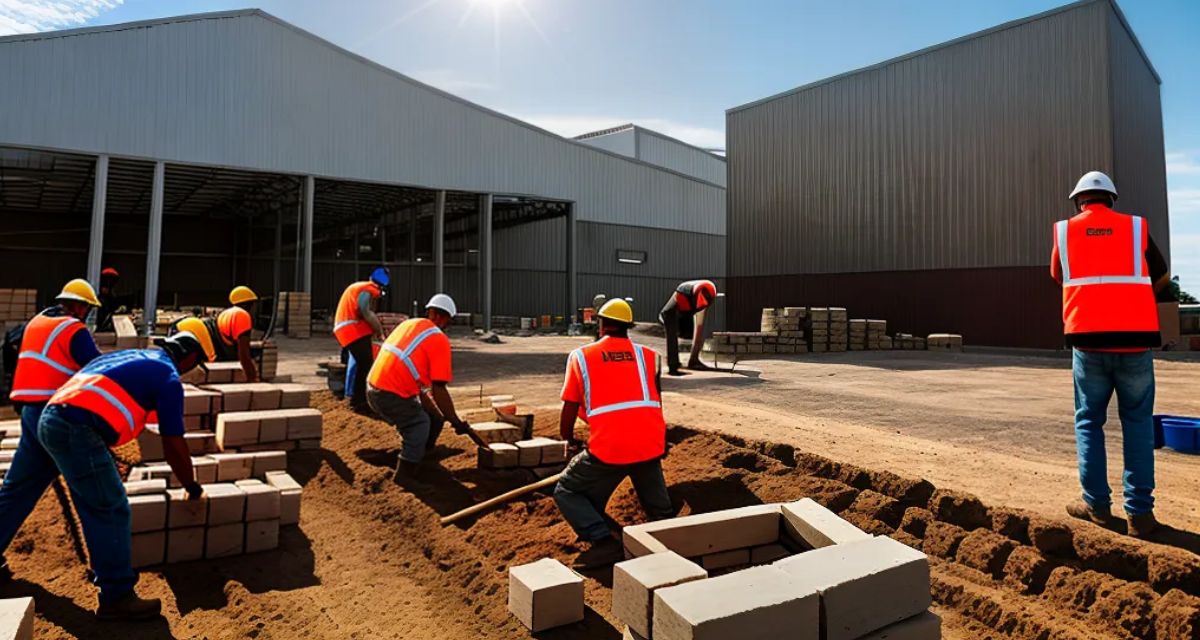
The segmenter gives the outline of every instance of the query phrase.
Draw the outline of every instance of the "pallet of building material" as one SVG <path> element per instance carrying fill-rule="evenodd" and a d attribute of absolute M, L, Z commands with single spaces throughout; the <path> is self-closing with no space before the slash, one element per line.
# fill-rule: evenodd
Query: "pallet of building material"
<path fill-rule="evenodd" d="M 323 417 L 319 410 L 309 408 L 257 410 L 221 413 L 217 418 L 215 437 L 216 446 L 222 451 L 286 451 L 296 449 L 319 448 L 323 432 Z"/>
<path fill-rule="evenodd" d="M 17 323 L 27 321 L 37 313 L 37 289 L 0 289 L 0 322 L 10 322 Z"/>
<path fill-rule="evenodd" d="M 929 334 L 926 341 L 928 350 L 933 351 L 962 351 L 963 347 L 963 340 L 962 336 L 958 334 L 939 333 Z"/>
<path fill-rule="evenodd" d="M 257 365 L 260 379 L 268 382 L 276 378 L 279 358 L 277 344 L 272 341 L 260 341 L 251 342 L 251 353 Z"/>
<path fill-rule="evenodd" d="M 312 317 L 311 294 L 306 292 L 280 292 L 276 308 L 276 331 L 289 337 L 305 339 L 311 337 L 312 329 Z"/>

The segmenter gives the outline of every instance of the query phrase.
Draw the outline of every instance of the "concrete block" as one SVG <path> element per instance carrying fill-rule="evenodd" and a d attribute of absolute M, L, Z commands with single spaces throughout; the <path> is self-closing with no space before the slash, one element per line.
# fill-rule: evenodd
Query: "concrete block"
<path fill-rule="evenodd" d="M 168 529 L 167 534 L 166 562 L 171 563 L 197 560 L 204 557 L 206 528 L 201 526 L 188 528 Z"/>
<path fill-rule="evenodd" d="M 161 437 L 154 431 L 148 428 L 142 431 L 137 437 L 137 441 L 141 459 L 144 462 L 159 461 L 164 459 L 164 451 Z"/>
<path fill-rule="evenodd" d="M 795 502 L 783 504 L 781 508 L 783 519 L 784 531 L 796 541 L 812 548 L 819 548 L 839 544 L 870 539 L 871 536 L 811 499 L 805 498 Z"/>
<path fill-rule="evenodd" d="M 215 434 L 209 431 L 194 431 L 183 434 L 190 454 L 194 456 L 201 455 L 218 451 L 218 447 Z"/>
<path fill-rule="evenodd" d="M 245 520 L 251 522 L 265 520 L 279 520 L 281 513 L 281 493 L 279 489 L 256 480 L 244 480 L 237 483 L 238 487 L 244 492 L 246 501 L 245 512 Z"/>
<path fill-rule="evenodd" d="M 470 427 L 475 434 L 484 442 L 488 444 L 497 443 L 504 443 L 513 444 L 521 440 L 521 430 L 517 426 L 504 423 L 494 422 L 486 422 L 478 424 L 471 424 Z"/>
<path fill-rule="evenodd" d="M 269 550 L 277 548 L 279 543 L 279 533 L 280 521 L 275 519 L 248 522 L 245 526 L 245 538 L 244 553 L 251 553 Z"/>
<path fill-rule="evenodd" d="M 534 633 L 583 620 L 584 614 L 584 593 L 582 577 L 554 559 L 546 558 L 533 563 L 509 568 L 509 591 L 508 606 L 511 613 Z"/>
<path fill-rule="evenodd" d="M 0 636 L 5 640 L 32 640 L 34 631 L 35 607 L 33 598 L 29 597 L 0 599 Z"/>
<path fill-rule="evenodd" d="M 252 393 L 251 390 L 240 384 L 223 384 L 219 386 L 209 388 L 215 391 L 220 391 L 222 398 L 223 412 L 243 412 L 251 410 Z M 214 373 L 210 370 L 210 376 Z"/>
<path fill-rule="evenodd" d="M 170 489 L 167 491 L 168 499 L 167 526 L 172 529 L 194 527 L 201 527 L 207 523 L 207 497 L 202 497 L 196 501 L 188 501 L 184 489 Z"/>
<path fill-rule="evenodd" d="M 240 522 L 244 519 L 246 496 L 242 489 L 235 484 L 227 483 L 217 483 L 203 486 L 207 498 L 208 508 L 207 524 L 211 527 L 236 522 Z"/>
<path fill-rule="evenodd" d="M 203 389 L 190 385 L 184 385 L 184 403 L 183 412 L 185 416 L 194 416 L 209 415 L 221 409 L 219 406 L 214 409 L 213 400 L 221 398 L 221 393 L 207 389 Z"/>
<path fill-rule="evenodd" d="M 478 448 L 478 466 L 482 468 L 492 468 L 496 469 L 517 467 L 519 460 L 519 450 L 515 445 L 500 442 L 490 443 L 488 448 Z"/>
<path fill-rule="evenodd" d="M 167 521 L 167 495 L 161 492 L 156 494 L 128 496 L 128 501 L 131 511 L 131 532 L 136 533 L 165 529 Z"/>
<path fill-rule="evenodd" d="M 858 640 L 941 640 L 941 618 L 930 611 L 924 613 L 888 626 L 864 636 Z"/>
<path fill-rule="evenodd" d="M 287 440 L 295 440 L 318 439 L 322 436 L 322 415 L 318 410 L 310 408 L 296 409 L 280 410 L 287 412 L 288 423 Z"/>
<path fill-rule="evenodd" d="M 192 458 L 194 477 L 199 484 L 209 484 L 217 482 L 218 462 L 208 457 Z"/>
<path fill-rule="evenodd" d="M 774 640 L 781 638 L 800 640 L 818 640 L 820 636 L 820 608 L 819 595 L 814 589 L 801 584 L 792 576 L 771 565 L 751 568 L 704 580 L 689 582 L 655 591 L 652 628 L 654 640 Z"/>
<path fill-rule="evenodd" d="M 549 439 L 543 444 L 541 454 L 541 464 L 545 465 L 550 464 L 561 464 L 567 462 L 567 442 L 558 440 Z"/>
<path fill-rule="evenodd" d="M 652 552 L 668 549 L 687 557 L 698 557 L 729 550 L 761 546 L 778 542 L 780 529 L 780 504 L 767 504 L 750 506 L 641 524 L 624 528 L 624 534 L 627 550 L 640 546 Z M 654 539 L 663 549 L 656 549 L 643 538 L 642 534 Z M 635 538 L 633 548 L 630 544 L 630 538 Z"/>
<path fill-rule="evenodd" d="M 756 547 L 750 550 L 750 564 L 768 564 L 789 556 L 791 553 L 787 548 L 780 544 L 772 544 Z"/>
<path fill-rule="evenodd" d="M 276 387 L 281 391 L 280 408 L 283 409 L 306 408 L 310 406 L 311 398 L 311 393 L 308 387 L 300 384 L 277 384 Z"/>
<path fill-rule="evenodd" d="M 19 444 L 20 438 L 18 437 L 11 437 L 0 440 L 0 450 L 16 450 Z"/>
<path fill-rule="evenodd" d="M 302 486 L 298 483 L 286 472 L 278 471 L 280 472 L 269 472 L 265 475 L 264 482 L 281 490 L 301 490 Z"/>
<path fill-rule="evenodd" d="M 312 438 L 310 439 L 303 439 L 295 441 L 296 443 L 296 449 L 303 450 L 312 450 L 321 448 L 321 438 Z"/>
<path fill-rule="evenodd" d="M 126 482 L 124 484 L 127 496 L 134 496 L 160 494 L 165 494 L 167 487 L 167 482 L 162 479 L 151 479 L 149 480 L 141 480 Z"/>
<path fill-rule="evenodd" d="M 264 451 L 252 453 L 252 457 L 251 461 L 253 477 L 264 477 L 268 472 L 279 471 L 286 471 L 287 467 L 287 453 L 282 451 Z"/>
<path fill-rule="evenodd" d="M 231 482 L 251 477 L 253 469 L 253 454 L 241 453 L 221 453 L 208 456 L 217 462 L 217 482 Z"/>
<path fill-rule="evenodd" d="M 655 590 L 709 577 L 707 571 L 695 563 L 673 552 L 666 552 L 653 554 L 618 563 L 613 567 L 612 590 L 612 614 L 637 634 L 647 637 L 651 635 L 653 615 L 653 595 Z"/>
<path fill-rule="evenodd" d="M 929 563 L 924 554 L 888 537 L 875 537 L 870 539 L 837 544 L 805 552 L 776 562 L 772 567 L 789 574 L 796 580 L 820 593 L 822 614 L 826 631 L 825 640 L 851 640 L 923 612 L 931 605 Z"/>
<path fill-rule="evenodd" d="M 273 443 L 282 441 L 287 439 L 289 419 L 287 415 L 280 415 L 278 411 L 273 412 L 261 412 L 259 422 L 258 443 Z"/>
<path fill-rule="evenodd" d="M 205 550 L 204 557 L 208 559 L 212 559 L 242 554 L 244 547 L 245 523 L 240 522 L 209 527 L 206 536 Z"/>
<path fill-rule="evenodd" d="M 538 466 L 541 462 L 541 453 L 543 443 L 537 439 L 517 441 L 515 444 L 518 450 L 518 465 L 522 467 L 527 467 Z"/>
<path fill-rule="evenodd" d="M 160 530 L 138 533 L 134 533 L 131 540 L 132 548 L 132 567 L 136 569 L 163 563 L 166 556 L 166 550 L 167 530 L 159 529 Z"/>
<path fill-rule="evenodd" d="M 281 408 L 282 393 L 278 386 L 267 383 L 253 383 L 246 386 L 251 387 L 251 411 L 276 410 Z"/>
<path fill-rule="evenodd" d="M 239 412 L 237 413 L 221 413 L 217 418 L 216 440 L 220 450 L 225 451 L 243 445 L 253 444 L 259 442 L 259 415 L 249 412 Z"/>
<path fill-rule="evenodd" d="M 266 477 L 266 483 L 280 489 L 280 525 L 287 525 L 298 524 L 300 517 L 300 505 L 302 488 L 291 476 L 283 472 L 269 472 Z"/>
<path fill-rule="evenodd" d="M 701 563 L 705 570 L 712 571 L 732 567 L 748 565 L 750 562 L 750 550 L 745 548 L 719 552 L 706 555 L 701 558 Z"/>

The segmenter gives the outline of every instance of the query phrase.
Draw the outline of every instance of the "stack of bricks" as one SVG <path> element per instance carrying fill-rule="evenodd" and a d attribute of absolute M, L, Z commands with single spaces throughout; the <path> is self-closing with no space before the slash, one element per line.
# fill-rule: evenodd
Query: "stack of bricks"
<path fill-rule="evenodd" d="M 716 354 L 781 354 L 802 353 L 806 351 L 806 344 L 803 337 L 783 337 L 774 332 L 769 333 L 761 332 L 714 332 L 712 339 L 707 344 L 707 350 Z"/>
<path fill-rule="evenodd" d="M 320 447 L 323 430 L 322 414 L 318 410 L 310 408 L 310 391 L 304 385 L 263 383 L 212 384 L 203 388 L 221 394 L 222 412 L 216 417 L 215 442 L 220 451 L 287 451 L 297 449 L 315 449 Z"/>
<path fill-rule="evenodd" d="M 868 347 L 868 321 L 864 319 L 850 319 L 848 327 L 848 337 L 849 341 L 848 346 L 849 350 L 854 351 L 866 350 Z"/>
<path fill-rule="evenodd" d="M 271 472 L 263 475 L 262 479 L 244 479 L 234 482 L 218 482 L 203 484 L 204 496 L 196 501 L 188 501 L 183 489 L 168 489 L 166 481 L 159 479 L 129 481 L 125 486 L 132 514 L 132 537 L 133 567 L 138 568 L 168 563 L 220 558 L 273 549 L 278 546 L 280 526 L 297 524 L 299 520 L 301 486 L 285 472 Z"/>
<path fill-rule="evenodd" d="M 256 341 L 251 343 L 251 351 L 257 365 L 260 379 L 264 381 L 271 381 L 277 376 L 278 366 L 278 347 L 273 341 Z"/>
<path fill-rule="evenodd" d="M 280 292 L 276 310 L 275 326 L 279 332 L 293 338 L 311 338 L 312 324 L 311 294 L 304 292 Z"/>
<path fill-rule="evenodd" d="M 934 351 L 961 352 L 963 349 L 963 339 L 961 335 L 957 334 L 939 333 L 935 334 L 929 334 L 927 341 L 927 350 Z"/>
<path fill-rule="evenodd" d="M 807 307 L 784 307 L 779 309 L 771 308 L 764 308 L 762 314 L 760 328 L 763 334 L 796 339 L 803 341 L 805 337 L 804 329 L 807 316 Z"/>
<path fill-rule="evenodd" d="M 810 350 L 815 353 L 825 352 L 829 350 L 830 322 L 830 309 L 821 307 L 813 307 L 808 310 L 806 325 Z"/>
<path fill-rule="evenodd" d="M 809 498 L 792 503 L 760 505 L 648 523 L 625 528 L 623 534 L 627 560 L 614 566 L 612 614 L 627 626 L 625 638 L 665 640 L 731 637 L 729 629 L 743 630 L 736 637 L 759 639 L 782 637 L 825 638 L 841 640 L 891 638 L 934 640 L 940 637 L 940 619 L 927 610 L 931 604 L 929 562 L 925 555 L 887 537 L 872 537 Z"/>
<path fill-rule="evenodd" d="M 848 347 L 848 340 L 849 324 L 848 313 L 845 308 L 831 307 L 829 311 L 829 352 L 845 352 Z"/>
<path fill-rule="evenodd" d="M 897 333 L 893 339 L 893 348 L 896 350 L 925 350 L 927 346 L 925 338 L 917 337 L 910 334 L 902 333 Z"/>
<path fill-rule="evenodd" d="M 37 289 L 0 289 L 0 323 L 5 330 L 18 324 L 26 322 L 38 312 L 37 305 Z"/>
<path fill-rule="evenodd" d="M 239 362 L 216 362 L 207 364 L 204 368 L 198 367 L 180 377 L 186 382 L 196 385 L 236 383 L 243 383 L 247 380 L 243 369 Z"/>
<path fill-rule="evenodd" d="M 524 440 L 520 439 L 520 431 L 517 427 L 501 423 L 486 423 L 481 425 L 471 425 L 488 447 L 478 449 L 478 467 L 487 469 L 528 468 L 562 465 L 567 462 L 567 442 L 541 437 Z"/>
<path fill-rule="evenodd" d="M 884 340 L 887 336 L 886 335 L 887 324 L 886 320 L 879 320 L 871 319 L 867 321 L 867 348 L 871 350 L 880 350 L 884 349 Z M 890 339 L 888 346 L 890 349 Z"/>
<path fill-rule="evenodd" d="M 231 482 L 252 478 L 261 478 L 270 472 L 286 471 L 287 459 L 287 451 L 262 451 L 260 452 L 228 453 L 214 453 L 203 456 L 195 456 L 191 458 L 195 482 L 203 484 L 222 482 Z M 159 461 L 143 458 L 144 462 L 130 468 L 128 476 L 129 481 L 152 480 L 163 480 L 172 488 L 182 486 L 166 462 L 162 462 L 160 453 Z"/>
<path fill-rule="evenodd" d="M 19 419 L 14 420 L 7 420 L 0 422 L 0 480 L 1 482 L 11 466 L 12 460 L 21 437 L 21 428 Z"/>
<path fill-rule="evenodd" d="M 376 315 L 380 322 L 384 330 L 384 335 L 389 335 L 402 323 L 409 319 L 408 315 L 400 313 L 388 312 L 377 312 Z"/>

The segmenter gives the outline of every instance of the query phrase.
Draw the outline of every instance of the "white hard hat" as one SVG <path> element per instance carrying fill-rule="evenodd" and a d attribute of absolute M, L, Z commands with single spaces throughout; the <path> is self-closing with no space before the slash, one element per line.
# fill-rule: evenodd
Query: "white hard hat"
<path fill-rule="evenodd" d="M 456 305 L 452 298 L 445 294 L 440 293 L 432 296 L 425 308 L 435 308 L 444 311 L 453 317 L 457 315 L 457 310 Z"/>
<path fill-rule="evenodd" d="M 1110 193 L 1114 199 L 1117 198 L 1117 192 L 1114 184 L 1110 177 L 1104 173 L 1099 171 L 1090 171 L 1082 176 L 1077 183 L 1076 187 L 1071 193 L 1068 199 L 1073 199 L 1081 193 L 1091 191 L 1100 191 Z"/>

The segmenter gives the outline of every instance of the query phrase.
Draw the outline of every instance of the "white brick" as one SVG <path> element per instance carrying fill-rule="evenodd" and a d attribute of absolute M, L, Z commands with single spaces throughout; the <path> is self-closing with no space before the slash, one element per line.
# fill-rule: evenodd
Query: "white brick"
<path fill-rule="evenodd" d="M 820 601 L 816 591 L 797 582 L 794 577 L 772 566 L 761 566 L 734 572 L 721 576 L 660 589 L 655 592 L 652 637 L 656 640 L 774 640 L 781 638 L 792 640 L 817 640 L 820 636 Z"/>
<path fill-rule="evenodd" d="M 0 633 L 5 640 L 33 640 L 35 614 L 34 598 L 28 597 L 0 599 Z"/>
<path fill-rule="evenodd" d="M 211 559 L 243 554 L 244 546 L 245 523 L 237 522 L 208 528 L 206 535 L 205 552 L 205 558 Z"/>
<path fill-rule="evenodd" d="M 281 392 L 280 409 L 304 408 L 309 407 L 311 393 L 308 387 L 298 384 L 285 383 L 275 385 Z"/>
<path fill-rule="evenodd" d="M 279 543 L 279 531 L 280 523 L 278 519 L 253 521 L 246 523 L 244 553 L 251 553 L 269 550 L 277 548 Z"/>
<path fill-rule="evenodd" d="M 541 464 L 545 465 L 550 464 L 558 464 L 565 463 L 567 459 L 567 443 L 564 441 L 549 439 L 544 439 L 541 454 Z"/>
<path fill-rule="evenodd" d="M 288 417 L 285 415 L 278 415 L 278 412 L 260 412 L 258 442 L 263 443 L 273 443 L 282 441 L 287 439 L 288 425 Z"/>
<path fill-rule="evenodd" d="M 207 520 L 207 497 L 202 497 L 195 501 L 188 501 L 185 489 L 169 489 L 167 493 L 169 497 L 168 508 L 167 527 L 174 529 L 178 528 L 199 527 L 205 525 Z"/>
<path fill-rule="evenodd" d="M 518 441 L 515 444 L 518 450 L 518 464 L 522 467 L 529 467 L 538 466 L 541 462 L 542 442 L 536 439 Z"/>
<path fill-rule="evenodd" d="M 253 468 L 253 455 L 240 453 L 221 453 L 208 456 L 217 462 L 217 482 L 231 482 L 251 477 Z"/>
<path fill-rule="evenodd" d="M 193 474 L 196 482 L 202 484 L 209 484 L 217 482 L 218 463 L 213 459 L 206 457 L 192 458 L 193 468 Z"/>
<path fill-rule="evenodd" d="M 931 612 L 926 612 L 917 616 L 891 625 L 862 637 L 858 640 L 941 640 L 941 618 Z"/>
<path fill-rule="evenodd" d="M 128 482 L 124 483 L 127 496 L 131 496 L 157 494 L 164 494 L 167 489 L 167 484 L 165 480 L 161 479 L 154 479 L 150 480 L 141 480 Z"/>
<path fill-rule="evenodd" d="M 246 498 L 245 521 L 278 520 L 281 514 L 281 493 L 279 489 L 256 480 L 247 480 L 238 482 L 239 487 L 245 494 Z"/>
<path fill-rule="evenodd" d="M 322 435 L 323 426 L 322 415 L 317 409 L 307 408 L 282 410 L 287 412 L 288 420 L 287 440 L 294 440 L 319 439 Z"/>
<path fill-rule="evenodd" d="M 299 523 L 300 513 L 301 495 L 302 491 L 301 487 L 289 474 L 282 472 L 271 472 L 266 475 L 266 482 L 280 490 L 280 525 L 290 525 Z"/>
<path fill-rule="evenodd" d="M 216 441 L 221 450 L 229 450 L 242 445 L 253 444 L 259 442 L 259 417 L 255 414 L 248 412 L 239 412 L 237 413 L 223 413 L 218 415 L 217 420 Z"/>
<path fill-rule="evenodd" d="M 487 422 L 478 424 L 471 424 L 470 428 L 485 444 L 500 443 L 513 444 L 521 440 L 521 431 L 518 427 L 506 423 L 494 422 Z"/>
<path fill-rule="evenodd" d="M 163 563 L 165 557 L 167 530 L 159 530 L 133 534 L 131 539 L 132 567 L 136 569 Z"/>
<path fill-rule="evenodd" d="M 191 527 L 189 528 L 171 529 L 167 530 L 167 545 L 166 562 L 171 563 L 188 561 L 201 559 L 204 555 L 205 533 L 205 527 Z"/>
<path fill-rule="evenodd" d="M 615 617 L 626 624 L 634 632 L 643 636 L 650 636 L 653 617 L 653 594 L 655 590 L 709 577 L 706 571 L 695 563 L 673 552 L 667 551 L 617 563 L 613 568 L 612 589 L 612 612 Z"/>
<path fill-rule="evenodd" d="M 870 539 L 829 546 L 798 554 L 777 562 L 772 566 L 789 574 L 806 586 L 820 592 L 823 615 L 827 632 L 826 640 L 851 640 L 923 612 L 931 605 L 929 565 L 925 555 L 888 537 L 876 537 Z M 862 603 L 871 603 L 871 607 L 864 607 Z"/>
<path fill-rule="evenodd" d="M 264 477 L 268 472 L 281 471 L 286 471 L 287 467 L 287 456 L 286 452 L 280 451 L 267 451 L 253 453 L 252 464 L 252 475 L 255 477 Z"/>
<path fill-rule="evenodd" d="M 804 542 L 808 547 L 818 548 L 839 544 L 870 539 L 871 535 L 864 532 L 811 499 L 805 498 L 798 501 L 781 505 L 785 531 L 798 542 Z"/>
<path fill-rule="evenodd" d="M 519 458 L 519 451 L 517 447 L 513 445 L 501 442 L 495 442 L 488 445 L 487 449 L 481 448 L 478 451 L 478 462 L 480 467 L 487 468 L 510 468 L 518 466 Z"/>
<path fill-rule="evenodd" d="M 583 620 L 584 614 L 583 578 L 556 560 L 546 558 L 533 563 L 509 568 L 509 610 L 533 633 Z"/>
<path fill-rule="evenodd" d="M 234 484 L 226 483 L 203 485 L 208 505 L 207 524 L 211 527 L 242 521 L 244 517 L 246 496 L 242 489 Z"/>
<path fill-rule="evenodd" d="M 164 455 L 164 451 L 161 437 L 154 431 L 147 427 L 138 435 L 137 440 L 141 460 L 144 462 L 159 461 L 163 459 Z"/>
<path fill-rule="evenodd" d="M 779 538 L 780 524 L 780 506 L 776 504 L 765 504 L 738 508 L 647 523 L 624 528 L 626 548 L 631 551 L 636 551 L 635 547 L 649 548 L 652 553 L 662 549 L 653 548 L 660 545 L 687 557 L 699 557 L 718 552 L 765 545 L 777 542 Z M 658 545 L 648 544 L 646 540 L 634 540 L 634 544 L 630 544 L 630 537 L 651 537 Z"/>
<path fill-rule="evenodd" d="M 131 532 L 138 533 L 165 529 L 167 520 L 167 496 L 161 492 L 156 494 L 142 495 L 134 495 L 127 498 L 131 511 Z"/>

